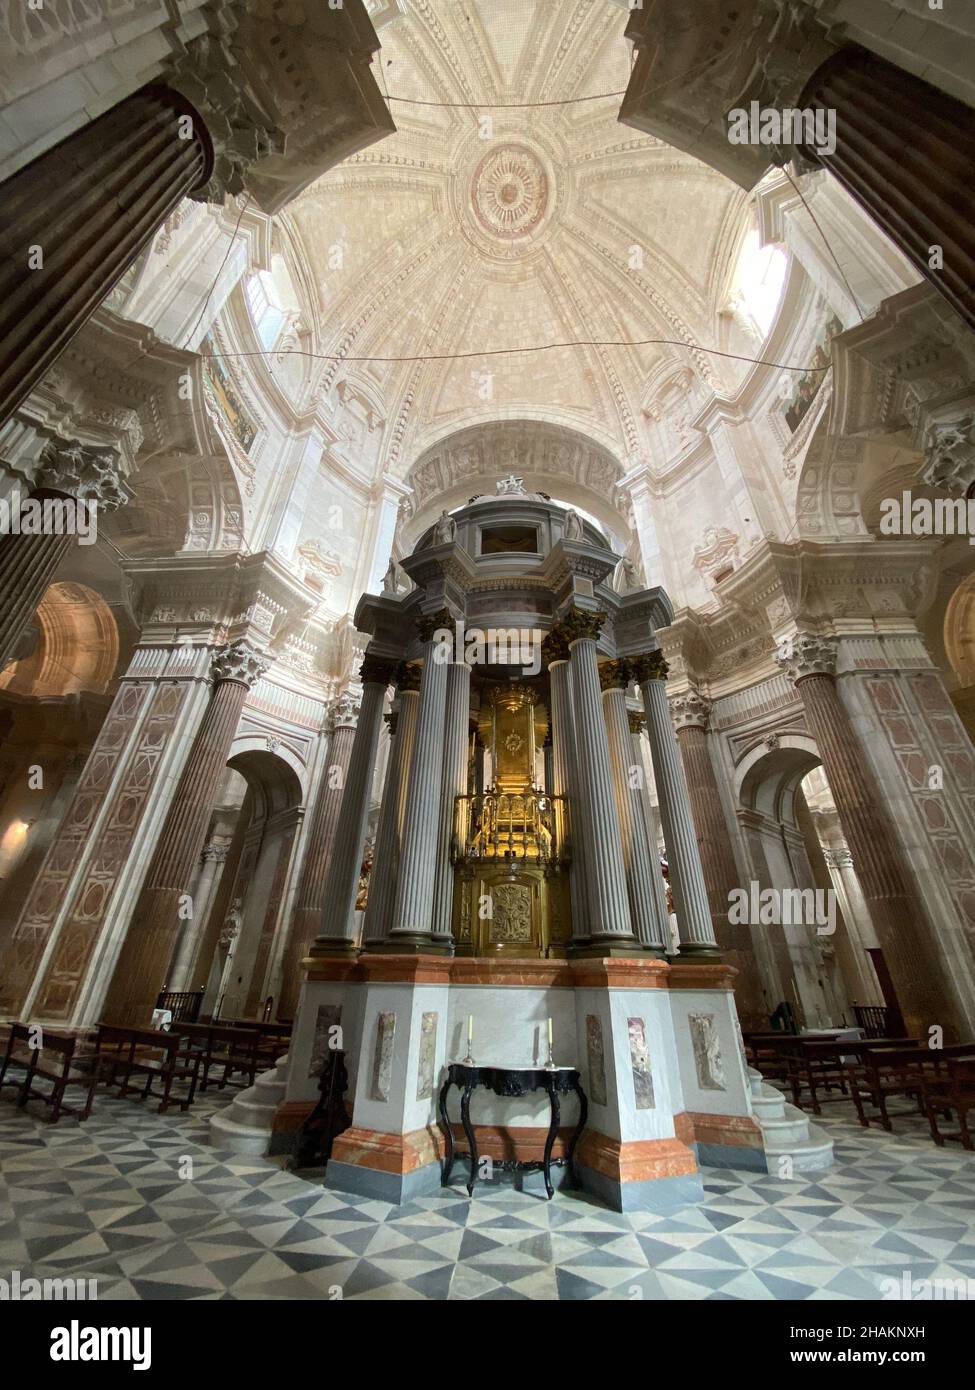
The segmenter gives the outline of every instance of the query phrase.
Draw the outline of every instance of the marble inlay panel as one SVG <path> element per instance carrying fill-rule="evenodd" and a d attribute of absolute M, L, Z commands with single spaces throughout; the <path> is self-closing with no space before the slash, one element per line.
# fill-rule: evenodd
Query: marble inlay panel
<path fill-rule="evenodd" d="M 385 1102 L 389 1100 L 392 1076 L 393 1054 L 393 1047 L 396 1019 L 396 1012 L 381 1012 L 377 1018 L 376 1033 L 371 1094 L 373 1100 Z"/>
<path fill-rule="evenodd" d="M 689 1021 L 692 1044 L 699 1085 L 702 1090 L 715 1090 L 722 1091 L 726 1089 L 724 1071 L 714 1014 L 689 1014 Z"/>
<path fill-rule="evenodd" d="M 645 1019 L 631 1016 L 628 1020 L 628 1035 L 636 1109 L 655 1109 L 655 1101 L 650 1059 L 646 1036 L 646 1028 Z"/>
<path fill-rule="evenodd" d="M 308 1074 L 309 1078 L 321 1076 L 330 1050 L 341 1049 L 342 1037 L 340 1028 L 342 1009 L 341 1004 L 328 1003 L 319 1005 L 316 1017 L 314 1038 Z M 333 1034 L 332 1029 L 338 1030 Z"/>
<path fill-rule="evenodd" d="M 421 1020 L 417 1089 L 416 1100 L 427 1100 L 433 1097 L 438 1019 L 438 1012 L 423 1012 Z"/>
<path fill-rule="evenodd" d="M 590 1092 L 589 1097 L 594 1104 L 603 1105 L 607 1104 L 604 1046 L 601 1018 L 591 1014 L 586 1016 L 586 1036 Z"/>

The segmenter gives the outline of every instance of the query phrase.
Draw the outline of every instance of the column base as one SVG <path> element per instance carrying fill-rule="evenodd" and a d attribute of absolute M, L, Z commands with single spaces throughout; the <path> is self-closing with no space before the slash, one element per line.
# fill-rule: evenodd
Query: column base
<path fill-rule="evenodd" d="M 430 1127 L 403 1134 L 384 1133 L 354 1126 L 336 1138 L 325 1174 L 324 1187 L 401 1205 L 417 1197 L 432 1195 L 440 1190 L 444 1141 L 442 1134 Z"/>
<path fill-rule="evenodd" d="M 354 957 L 358 955 L 360 949 L 354 940 L 346 938 L 332 937 L 317 937 L 311 947 L 309 958 L 323 957 Z"/>
<path fill-rule="evenodd" d="M 569 945 L 568 954 L 571 959 L 612 958 L 618 957 L 663 959 L 663 951 L 644 946 L 635 939 L 631 941 L 610 937 L 594 938 L 588 941 Z"/>
<path fill-rule="evenodd" d="M 445 956 L 449 957 L 455 954 L 452 940 L 443 940 L 419 933 L 396 935 L 383 941 L 369 942 L 368 949 L 370 954 L 416 955 L 416 954 Z"/>

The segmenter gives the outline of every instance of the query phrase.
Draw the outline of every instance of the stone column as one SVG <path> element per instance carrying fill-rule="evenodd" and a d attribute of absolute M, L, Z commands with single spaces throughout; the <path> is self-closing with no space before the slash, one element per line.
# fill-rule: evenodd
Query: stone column
<path fill-rule="evenodd" d="M 46 590 L 74 539 L 72 534 L 63 532 L 57 534 L 51 527 L 43 534 L 6 534 L 0 537 L 0 670 L 15 657 L 17 646 L 27 629 Z M 52 521 L 56 520 L 65 500 L 71 505 L 85 503 L 95 526 L 98 511 L 112 511 L 127 500 L 120 483 L 119 456 L 115 449 L 84 446 L 79 441 L 55 439 L 45 447 L 30 498 L 42 505 L 49 502 Z M 20 495 L 15 493 L 10 505 L 16 510 Z"/>
<path fill-rule="evenodd" d="M 949 994 L 940 979 L 934 951 L 924 943 L 920 929 L 923 918 L 903 866 L 904 858 L 872 784 L 865 757 L 835 683 L 836 652 L 834 639 L 802 631 L 789 644 L 780 647 L 779 662 L 796 686 L 810 731 L 816 741 L 843 834 L 855 862 L 860 885 L 896 989 L 905 1024 L 911 1036 L 923 1037 L 929 1024 L 942 1024 L 954 1029 Z"/>
<path fill-rule="evenodd" d="M 363 947 L 370 950 L 372 942 L 385 940 L 391 927 L 396 898 L 406 801 L 407 779 L 415 738 L 418 717 L 420 670 L 411 664 L 402 668 L 397 676 L 398 692 L 397 707 L 389 717 L 391 742 L 377 830 L 368 900 L 363 925 Z"/>
<path fill-rule="evenodd" d="M 627 888 L 633 926 L 641 946 L 664 954 L 667 937 L 665 916 L 659 916 L 653 882 L 654 866 L 640 802 L 642 774 L 641 764 L 639 781 L 632 776 L 633 751 L 626 697 L 631 675 L 623 661 L 604 662 L 600 669 L 603 704 L 616 801 L 621 829 Z"/>
<path fill-rule="evenodd" d="M 734 986 L 739 1015 L 745 1028 L 758 1029 L 768 1026 L 761 992 L 761 979 L 749 926 L 729 924 L 730 893 L 741 886 L 707 738 L 711 703 L 693 688 L 669 702 L 685 774 L 715 940 L 726 962 L 738 971 Z"/>
<path fill-rule="evenodd" d="M 639 949 L 630 914 L 621 827 L 614 793 L 610 755 L 602 709 L 597 654 L 597 640 L 605 615 L 574 609 L 560 623 L 569 647 L 577 752 L 576 794 L 582 813 L 581 833 L 587 837 L 586 863 L 589 913 L 589 943 L 603 951 Z"/>
<path fill-rule="evenodd" d="M 656 807 L 652 804 L 646 777 L 642 774 L 639 802 L 644 832 L 650 849 L 652 873 L 651 878 L 657 919 L 661 924 L 663 940 L 669 952 L 671 937 L 666 887 L 660 864 L 659 849 L 659 818 Z M 645 716 L 634 711 L 628 711 L 633 765 L 643 774 L 645 766 L 643 751 Z"/>
<path fill-rule="evenodd" d="M 193 990 L 193 977 L 201 947 L 216 886 L 229 852 L 229 845 L 210 842 L 201 851 L 201 866 L 192 890 L 194 916 L 186 925 L 178 944 L 176 956 L 164 987 L 174 991 Z"/>
<path fill-rule="evenodd" d="M 433 637 L 438 628 L 453 631 L 453 619 L 447 611 L 419 619 L 423 650 L 423 667 L 420 690 L 417 728 L 410 766 L 400 868 L 393 922 L 386 945 L 387 950 L 411 952 L 432 951 L 451 952 L 451 938 L 433 937 L 434 892 L 439 835 L 439 817 L 444 755 L 444 731 L 448 660 L 444 660 L 445 648 Z"/>
<path fill-rule="evenodd" d="M 659 651 L 631 659 L 630 663 L 640 687 L 646 718 L 657 793 L 682 954 L 712 954 L 717 950 L 704 876 L 691 813 L 690 798 L 666 696 L 667 667 Z"/>
<path fill-rule="evenodd" d="M 576 786 L 576 746 L 572 700 L 571 677 L 567 646 L 561 633 L 557 630 L 545 638 L 543 649 L 547 660 L 550 683 L 550 708 L 552 736 L 552 795 L 559 799 L 554 802 L 556 837 L 559 853 L 569 864 L 569 887 L 573 942 L 584 942 L 588 937 L 588 914 L 585 863 L 585 837 L 581 833 L 581 811 Z"/>
<path fill-rule="evenodd" d="M 308 955 L 315 940 L 321 931 L 326 879 L 346 783 L 359 712 L 359 702 L 346 690 L 334 701 L 327 714 L 324 728 L 329 740 L 327 752 L 321 772 L 301 875 L 283 958 L 278 1016 L 284 1018 L 295 1018 L 302 976 L 301 963 Z"/>
<path fill-rule="evenodd" d="M 456 837 L 456 812 L 455 797 L 466 795 L 468 784 L 468 754 L 467 737 L 470 714 L 470 668 L 465 662 L 448 664 L 445 701 L 443 770 L 432 922 L 432 931 L 436 938 L 452 937 L 452 912 L 455 876 L 452 855 Z"/>
<path fill-rule="evenodd" d="M 207 183 L 214 162 L 210 138 L 203 120 L 185 98 L 166 87 L 145 87 L 62 141 L 5 182 L 2 189 L 4 211 L 0 253 L 0 425 L 22 402 L 187 193 Z"/>
<path fill-rule="evenodd" d="M 220 781 L 248 692 L 270 662 L 242 639 L 216 651 L 212 660 L 213 694 L 189 754 L 165 820 L 118 959 L 103 1011 L 106 1021 L 134 1027 L 147 1027 L 170 961 L 173 944 L 183 916 L 193 872 L 204 845 Z"/>
<path fill-rule="evenodd" d="M 312 956 L 356 952 L 354 910 L 362 861 L 385 696 L 396 667 L 395 662 L 366 653 L 360 671 L 362 697 L 341 805 L 323 891 L 323 906 L 319 933 L 311 952 Z"/>
<path fill-rule="evenodd" d="M 802 154 L 827 168 L 872 217 L 924 277 L 931 281 L 967 322 L 975 329 L 975 202 L 972 191 L 972 171 L 975 166 L 975 114 L 969 106 L 873 53 L 853 45 L 842 48 L 815 70 L 796 104 L 799 108 L 823 108 L 836 111 L 836 148 L 833 154 L 820 154 L 806 144 Z M 943 249 L 943 267 L 931 269 L 931 247 Z"/>

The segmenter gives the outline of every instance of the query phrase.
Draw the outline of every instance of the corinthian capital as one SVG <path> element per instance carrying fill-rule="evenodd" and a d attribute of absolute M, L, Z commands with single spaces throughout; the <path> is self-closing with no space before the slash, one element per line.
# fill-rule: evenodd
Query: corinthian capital
<path fill-rule="evenodd" d="M 661 652 L 657 650 L 648 653 L 626 658 L 635 679 L 641 685 L 650 680 L 666 680 L 669 668 Z"/>
<path fill-rule="evenodd" d="M 77 440 L 53 439 L 44 447 L 39 470 L 34 481 L 35 488 L 60 492 L 77 500 L 95 502 L 102 509 L 113 510 L 126 503 L 127 495 L 121 485 L 120 455 L 113 447 L 86 446 Z"/>
<path fill-rule="evenodd" d="M 250 645 L 243 638 L 217 650 L 211 661 L 211 674 L 214 684 L 225 682 L 234 682 L 242 684 L 250 690 L 271 663 L 269 658 Z"/>
<path fill-rule="evenodd" d="M 344 691 L 335 700 L 330 710 L 327 725 L 328 731 L 333 732 L 341 728 L 356 729 L 360 706 L 360 701 L 350 691 Z"/>
<path fill-rule="evenodd" d="M 836 666 L 836 643 L 834 638 L 813 633 L 800 631 L 793 637 L 782 639 L 777 646 L 776 659 L 780 667 L 794 683 L 805 677 L 813 675 L 834 675 Z"/>
<path fill-rule="evenodd" d="M 940 488 L 954 494 L 964 496 L 975 482 L 975 414 L 969 413 L 955 421 L 932 425 L 925 451 L 926 463 L 921 479 L 930 486 Z"/>
<path fill-rule="evenodd" d="M 702 696 L 696 689 L 691 688 L 686 692 L 670 699 L 670 708 L 673 721 L 677 731 L 688 728 L 707 729 L 711 708 L 711 701 Z"/>
<path fill-rule="evenodd" d="M 606 612 L 585 610 L 573 607 L 564 615 L 559 624 L 566 641 L 570 644 L 580 639 L 598 640 L 603 625 L 607 617 Z"/>

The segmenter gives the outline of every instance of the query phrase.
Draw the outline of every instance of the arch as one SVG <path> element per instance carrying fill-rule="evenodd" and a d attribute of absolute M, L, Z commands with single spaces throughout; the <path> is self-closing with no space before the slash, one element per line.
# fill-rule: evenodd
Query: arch
<path fill-rule="evenodd" d="M 805 734 L 777 734 L 776 746 L 770 749 L 766 741 L 757 745 L 746 754 L 737 770 L 735 782 L 736 800 L 747 809 L 758 811 L 776 821 L 794 825 L 796 821 L 794 805 L 796 791 L 804 778 L 821 760 L 814 740 Z"/>
<path fill-rule="evenodd" d="M 952 671 L 959 685 L 964 688 L 975 685 L 975 571 L 964 578 L 951 595 L 946 608 L 943 627 L 944 647 Z"/>
<path fill-rule="evenodd" d="M 280 813 L 301 806 L 303 799 L 303 769 L 298 759 L 290 750 L 280 746 L 276 751 L 268 750 L 266 738 L 247 736 L 234 740 L 227 765 L 245 778 L 253 799 L 253 819 L 268 819 Z"/>
<path fill-rule="evenodd" d="M 443 507 L 449 510 L 465 503 L 479 491 L 493 492 L 496 479 L 512 471 L 524 477 L 527 490 L 546 492 L 570 504 L 578 504 L 614 537 L 628 536 L 630 528 L 625 514 L 614 504 L 614 493 L 625 472 L 616 454 L 591 435 L 560 423 L 526 417 L 499 419 L 495 417 L 444 432 L 438 441 L 427 445 L 409 469 L 406 479 L 413 489 L 414 511 L 405 525 L 402 545 L 408 550 Z"/>
<path fill-rule="evenodd" d="M 84 584 L 64 581 L 51 584 L 45 592 L 34 617 L 32 650 L 0 673 L 0 689 L 22 696 L 47 699 L 63 697 L 86 691 L 101 694 L 106 690 L 116 670 L 119 656 L 119 631 L 114 615 L 102 596 Z"/>

